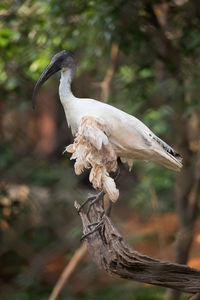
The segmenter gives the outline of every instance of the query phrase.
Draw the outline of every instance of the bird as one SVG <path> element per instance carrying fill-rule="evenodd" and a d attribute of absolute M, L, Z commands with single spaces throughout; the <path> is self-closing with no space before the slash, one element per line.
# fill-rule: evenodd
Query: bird
<path fill-rule="evenodd" d="M 53 56 L 51 61 L 38 80 L 34 88 L 32 100 L 33 108 L 36 106 L 36 99 L 40 86 L 49 78 L 54 74 L 61 70 L 59 89 L 59 95 L 66 117 L 67 122 L 75 138 L 74 143 L 66 147 L 66 151 L 72 153 L 72 159 L 76 159 L 75 168 L 75 172 L 79 175 L 86 169 L 91 168 L 89 179 L 96 189 L 103 188 L 108 195 L 113 203 L 119 198 L 119 193 L 114 180 L 109 174 L 117 170 L 117 159 L 120 158 L 122 162 L 127 162 L 131 169 L 133 160 L 152 161 L 172 170 L 179 171 L 182 166 L 182 159 L 181 155 L 165 142 L 154 134 L 144 123 L 137 118 L 109 104 L 89 98 L 78 98 L 72 93 L 71 86 L 77 67 L 73 54 L 66 50 L 62 50 Z"/>

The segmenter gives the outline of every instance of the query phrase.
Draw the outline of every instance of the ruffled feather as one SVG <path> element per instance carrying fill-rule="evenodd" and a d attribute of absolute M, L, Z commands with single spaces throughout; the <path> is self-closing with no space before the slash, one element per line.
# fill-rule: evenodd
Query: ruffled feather
<path fill-rule="evenodd" d="M 116 187 L 114 179 L 110 177 L 110 173 L 116 171 L 117 167 L 117 156 L 113 147 L 108 138 L 109 133 L 104 133 L 106 132 L 103 121 L 97 118 L 91 117 L 82 117 L 81 122 L 73 144 L 66 147 L 65 151 L 72 153 L 71 159 L 75 159 L 76 161 L 74 166 L 76 175 L 80 175 L 85 169 L 91 168 L 89 179 L 95 189 L 103 189 L 110 199 L 110 200 L 114 202 L 118 199 L 119 195 L 119 191 Z"/>

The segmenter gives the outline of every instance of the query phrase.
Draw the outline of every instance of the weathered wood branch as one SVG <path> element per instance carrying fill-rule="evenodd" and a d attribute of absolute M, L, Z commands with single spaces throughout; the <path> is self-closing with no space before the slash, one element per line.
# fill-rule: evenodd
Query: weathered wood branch
<path fill-rule="evenodd" d="M 184 292 L 191 293 L 200 293 L 200 270 L 194 269 L 188 266 L 179 264 L 171 263 L 152 258 L 141 254 L 130 247 L 116 228 L 109 217 L 108 218 L 104 213 L 103 218 L 104 229 L 100 231 L 97 231 L 90 235 L 86 238 L 88 250 L 93 260 L 98 266 L 99 268 L 103 269 L 112 275 L 116 275 L 122 278 L 134 280 L 140 282 L 171 288 Z M 83 211 L 79 212 L 82 221 L 84 234 L 88 233 L 90 230 L 89 224 L 100 220 L 104 210 L 102 201 L 97 201 L 92 207 L 89 214 L 89 218 Z M 76 201 L 75 204 L 77 211 L 80 206 Z"/>

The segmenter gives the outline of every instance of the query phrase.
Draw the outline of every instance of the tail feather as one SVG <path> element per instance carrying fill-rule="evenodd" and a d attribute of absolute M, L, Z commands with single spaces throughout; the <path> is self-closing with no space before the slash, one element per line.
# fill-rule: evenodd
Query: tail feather
<path fill-rule="evenodd" d="M 172 153 L 168 151 L 165 151 L 167 152 L 157 149 L 154 151 L 157 152 L 158 156 L 156 162 L 157 162 L 162 165 L 170 169 L 178 171 L 182 168 L 182 157 L 170 147 L 174 152 Z"/>
<path fill-rule="evenodd" d="M 182 166 L 182 159 L 181 155 L 174 150 L 174 149 L 161 139 L 155 135 L 151 135 L 154 141 L 156 141 L 159 146 L 161 146 L 161 150 L 160 147 L 157 149 L 155 149 L 153 150 L 159 154 L 159 157 L 157 157 L 157 162 L 166 167 L 175 170 L 179 170 Z"/>
<path fill-rule="evenodd" d="M 155 138 L 156 140 L 163 148 L 165 150 L 175 158 L 181 163 L 182 162 L 182 158 L 180 154 L 178 153 L 170 146 L 165 142 L 156 136 L 154 136 L 154 140 Z"/>

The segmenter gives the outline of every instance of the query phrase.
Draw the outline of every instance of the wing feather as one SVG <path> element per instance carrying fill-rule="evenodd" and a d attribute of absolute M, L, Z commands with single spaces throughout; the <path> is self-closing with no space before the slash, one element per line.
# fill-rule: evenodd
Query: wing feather
<path fill-rule="evenodd" d="M 89 142 L 98 150 L 100 150 L 101 149 L 103 144 L 106 145 L 109 143 L 108 138 L 104 131 L 104 122 L 100 118 L 96 118 L 88 116 L 87 117 L 83 117 L 81 121 L 81 129 L 82 133 Z"/>

